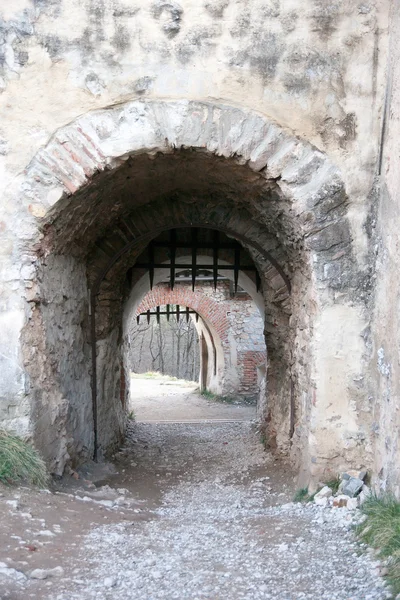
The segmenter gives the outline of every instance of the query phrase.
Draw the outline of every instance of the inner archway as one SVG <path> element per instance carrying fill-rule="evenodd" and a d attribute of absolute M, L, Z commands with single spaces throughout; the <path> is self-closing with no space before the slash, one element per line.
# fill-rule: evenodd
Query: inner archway
<path fill-rule="evenodd" d="M 313 327 L 320 310 L 332 301 L 334 290 L 346 290 L 352 269 L 345 200 L 340 174 L 321 152 L 290 135 L 264 118 L 232 107 L 182 102 L 133 102 L 121 107 L 86 115 L 60 131 L 29 167 L 24 183 L 25 197 L 44 208 L 31 213 L 31 234 L 20 245 L 36 252 L 35 272 L 31 276 L 27 318 L 22 344 L 32 395 L 32 425 L 37 442 L 56 471 L 62 470 L 68 459 L 80 460 L 96 447 L 103 453 L 119 442 L 124 428 L 124 409 L 121 397 L 122 314 L 131 290 L 128 273 L 148 244 L 164 231 L 181 227 L 207 228 L 219 231 L 239 242 L 253 259 L 261 280 L 266 317 L 265 332 L 268 350 L 268 398 L 262 418 L 270 446 L 308 465 L 316 433 L 309 435 L 310 413 L 329 403 L 329 394 L 316 403 L 318 389 L 327 390 L 323 366 L 315 378 Z M 324 445 L 323 457 L 338 449 L 338 430 Z M 88 425 L 96 411 L 99 421 L 97 441 Z M 26 348 L 39 345 L 45 360 L 32 358 Z M 335 405 L 334 412 L 341 415 L 341 405 Z"/>
<path fill-rule="evenodd" d="M 200 358 L 199 371 L 205 375 L 200 381 L 201 388 L 222 396 L 256 401 L 258 395 L 257 366 L 265 367 L 266 357 L 263 320 L 254 302 L 245 290 L 237 291 L 228 277 L 219 275 L 215 287 L 212 275 L 200 276 L 193 287 L 191 277 L 182 277 L 177 274 L 173 290 L 168 280 L 159 283 L 143 297 L 139 305 L 123 320 L 129 348 L 127 373 L 132 363 L 138 364 L 135 353 L 141 357 L 146 350 L 143 343 L 145 338 L 148 346 L 151 339 L 153 349 L 151 361 L 145 359 L 142 364 L 150 370 L 161 370 L 162 373 L 180 377 L 182 372 L 164 369 L 166 357 L 169 365 L 172 356 L 181 361 L 172 338 L 172 347 L 168 335 L 168 323 L 173 323 L 175 327 L 182 323 L 193 322 L 193 328 L 197 333 L 207 360 L 201 358 L 201 347 L 197 354 Z M 138 282 L 132 289 L 131 299 L 137 295 L 137 287 L 141 287 Z M 147 329 L 142 330 L 142 335 L 138 337 L 142 322 Z M 146 368 L 139 368 L 136 372 L 145 372 Z M 185 352 L 185 347 L 181 346 L 181 351 Z M 203 257 L 197 257 L 200 263 Z M 157 353 L 157 361 L 153 360 Z"/>

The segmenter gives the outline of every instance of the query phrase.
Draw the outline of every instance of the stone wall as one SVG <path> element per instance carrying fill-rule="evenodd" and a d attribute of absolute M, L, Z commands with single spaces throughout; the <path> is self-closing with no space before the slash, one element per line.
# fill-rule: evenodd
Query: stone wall
<path fill-rule="evenodd" d="M 373 311 L 372 332 L 368 335 L 372 358 L 369 367 L 371 390 L 368 407 L 373 415 L 372 429 L 374 438 L 375 463 L 374 467 L 376 489 L 391 490 L 400 499 L 400 281 L 399 277 L 400 261 L 400 172 L 399 165 L 400 143 L 400 11 L 398 3 L 393 3 L 391 19 L 391 32 L 385 119 L 382 132 L 382 157 L 379 165 L 374 205 L 371 213 L 370 226 L 373 233 L 371 248 L 371 262 L 374 270 L 372 277 L 376 284 L 374 301 L 371 307 Z"/>
<path fill-rule="evenodd" d="M 371 232 L 375 172 L 380 154 L 381 119 L 385 93 L 389 2 L 303 0 L 301 7 L 293 0 L 150 2 L 146 4 L 109 0 L 18 0 L 0 8 L 0 100 L 2 119 L 0 127 L 1 267 L 0 303 L 2 314 L 0 406 L 5 425 L 23 433 L 34 434 L 40 411 L 41 425 L 35 440 L 55 469 L 61 470 L 70 455 L 77 460 L 93 447 L 93 434 L 80 425 L 90 420 L 89 381 L 93 371 L 86 343 L 95 337 L 102 447 L 117 443 L 124 423 L 120 387 L 123 328 L 122 316 L 128 295 L 127 272 L 150 240 L 172 225 L 186 227 L 194 223 L 223 230 L 248 249 L 261 275 L 266 312 L 265 332 L 269 353 L 267 403 L 260 412 L 272 447 L 290 454 L 307 482 L 356 464 L 387 471 L 397 455 L 395 438 L 391 434 L 396 409 L 374 399 L 381 393 L 395 397 L 394 368 L 398 351 L 391 315 L 394 288 L 386 277 L 379 277 L 374 304 L 371 258 L 375 234 L 382 241 L 377 266 L 393 274 L 398 263 L 395 231 L 397 176 L 388 159 L 396 152 L 396 119 L 391 116 L 384 148 L 385 183 L 376 232 Z M 59 284 L 67 301 L 58 298 L 46 306 L 48 291 L 57 284 L 51 273 L 56 262 L 72 276 Z M 72 418 L 82 394 L 84 414 Z M 387 323 L 388 332 L 384 340 L 378 323 Z M 74 364 L 61 371 L 66 355 Z M 384 433 L 375 441 L 377 421 Z"/>

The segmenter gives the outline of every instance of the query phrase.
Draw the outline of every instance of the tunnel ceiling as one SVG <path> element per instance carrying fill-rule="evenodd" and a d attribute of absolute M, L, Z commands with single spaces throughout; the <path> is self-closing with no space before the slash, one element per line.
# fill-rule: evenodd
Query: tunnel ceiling
<path fill-rule="evenodd" d="M 290 248 L 298 243 L 296 234 L 286 216 L 285 201 L 279 197 L 276 185 L 243 165 L 232 160 L 202 152 L 189 150 L 180 150 L 170 154 L 158 154 L 152 157 L 145 154 L 131 157 L 119 168 L 97 174 L 90 184 L 75 194 L 60 200 L 55 210 L 50 211 L 43 227 L 45 234 L 42 246 L 53 252 L 91 258 L 92 263 L 97 260 L 99 246 L 103 248 L 103 253 L 113 254 L 127 241 L 131 228 L 140 231 L 146 216 L 145 206 L 153 208 L 151 220 L 156 230 L 158 223 L 154 221 L 154 213 L 160 213 L 160 218 L 168 209 L 178 219 L 183 217 L 178 213 L 197 203 L 202 208 L 209 206 L 210 227 L 212 227 L 212 208 L 231 207 L 241 212 L 242 217 L 254 220 L 265 229 L 264 241 L 271 250 L 282 246 L 281 255 L 290 253 Z M 206 224 L 204 212 L 198 218 Z M 143 244 L 142 249 L 147 245 L 147 239 Z M 138 250 L 132 253 L 137 256 Z"/>

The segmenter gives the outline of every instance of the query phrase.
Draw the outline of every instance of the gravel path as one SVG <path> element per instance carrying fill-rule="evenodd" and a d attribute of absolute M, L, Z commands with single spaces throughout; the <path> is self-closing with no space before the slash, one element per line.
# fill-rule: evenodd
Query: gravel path
<path fill-rule="evenodd" d="M 370 554 L 361 554 L 351 530 L 354 514 L 345 509 L 326 509 L 311 505 L 304 506 L 290 502 L 293 492 L 293 476 L 265 454 L 251 422 L 216 424 L 139 424 L 131 429 L 129 442 L 119 456 L 119 468 L 125 468 L 134 462 L 138 483 L 144 473 L 151 473 L 161 491 L 161 500 L 144 521 L 116 523 L 95 528 L 85 537 L 74 559 L 73 575 L 60 581 L 49 595 L 52 600 L 115 599 L 155 600 L 162 599 L 254 600 L 263 599 L 292 600 L 298 599 L 329 600 L 377 600 L 391 597 L 379 575 L 379 566 Z"/>
<path fill-rule="evenodd" d="M 134 411 L 136 420 L 140 422 L 153 422 L 168 421 L 193 422 L 205 420 L 250 420 L 256 418 L 256 407 L 242 404 L 234 404 L 224 403 L 209 399 L 201 395 L 197 383 L 180 380 L 175 381 L 165 376 L 158 376 L 153 379 L 143 378 L 136 375 L 131 377 L 130 398 L 130 410 Z"/>

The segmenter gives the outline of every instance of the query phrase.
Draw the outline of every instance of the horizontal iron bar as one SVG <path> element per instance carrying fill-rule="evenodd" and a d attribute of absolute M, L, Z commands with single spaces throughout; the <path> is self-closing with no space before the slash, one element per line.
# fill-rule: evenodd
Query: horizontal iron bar
<path fill-rule="evenodd" d="M 175 284 L 182 282 L 191 282 L 193 278 L 189 277 L 181 277 L 178 275 L 175 280 Z M 205 277 L 200 276 L 196 277 L 196 283 L 200 283 L 204 281 L 212 281 L 215 279 L 211 276 L 207 277 Z M 226 277 L 220 276 L 219 275 L 218 280 L 219 281 L 230 281 L 230 279 Z M 163 280 L 164 283 L 168 280 Z"/>
<path fill-rule="evenodd" d="M 171 265 L 169 263 L 165 264 L 161 263 L 137 263 L 131 268 L 164 268 L 168 269 Z M 182 269 L 189 270 L 192 268 L 191 264 L 184 264 L 176 263 L 173 265 L 175 269 Z M 204 269 L 212 271 L 213 269 L 213 265 L 207 264 L 196 264 L 196 269 Z M 247 265 L 240 265 L 239 270 L 253 271 L 257 270 L 255 266 Z M 229 270 L 234 271 L 235 267 L 228 265 L 217 265 L 218 270 Z"/>
<path fill-rule="evenodd" d="M 212 249 L 215 247 L 215 243 L 205 242 L 196 242 L 196 249 Z M 230 242 L 228 243 L 224 242 L 222 243 L 218 243 L 218 249 L 235 249 L 238 244 L 237 242 Z M 175 247 L 180 248 L 189 249 L 193 247 L 193 242 L 183 242 L 177 241 Z M 160 241 L 154 241 L 153 244 L 155 247 L 166 248 L 171 248 L 171 243 L 167 241 L 164 242 Z"/>
<path fill-rule="evenodd" d="M 137 316 L 166 315 L 171 315 L 178 314 L 183 316 L 186 314 L 197 314 L 197 312 L 188 310 L 190 311 L 183 310 L 185 311 L 166 311 L 152 312 L 148 313 L 148 312 L 139 313 Z"/>

